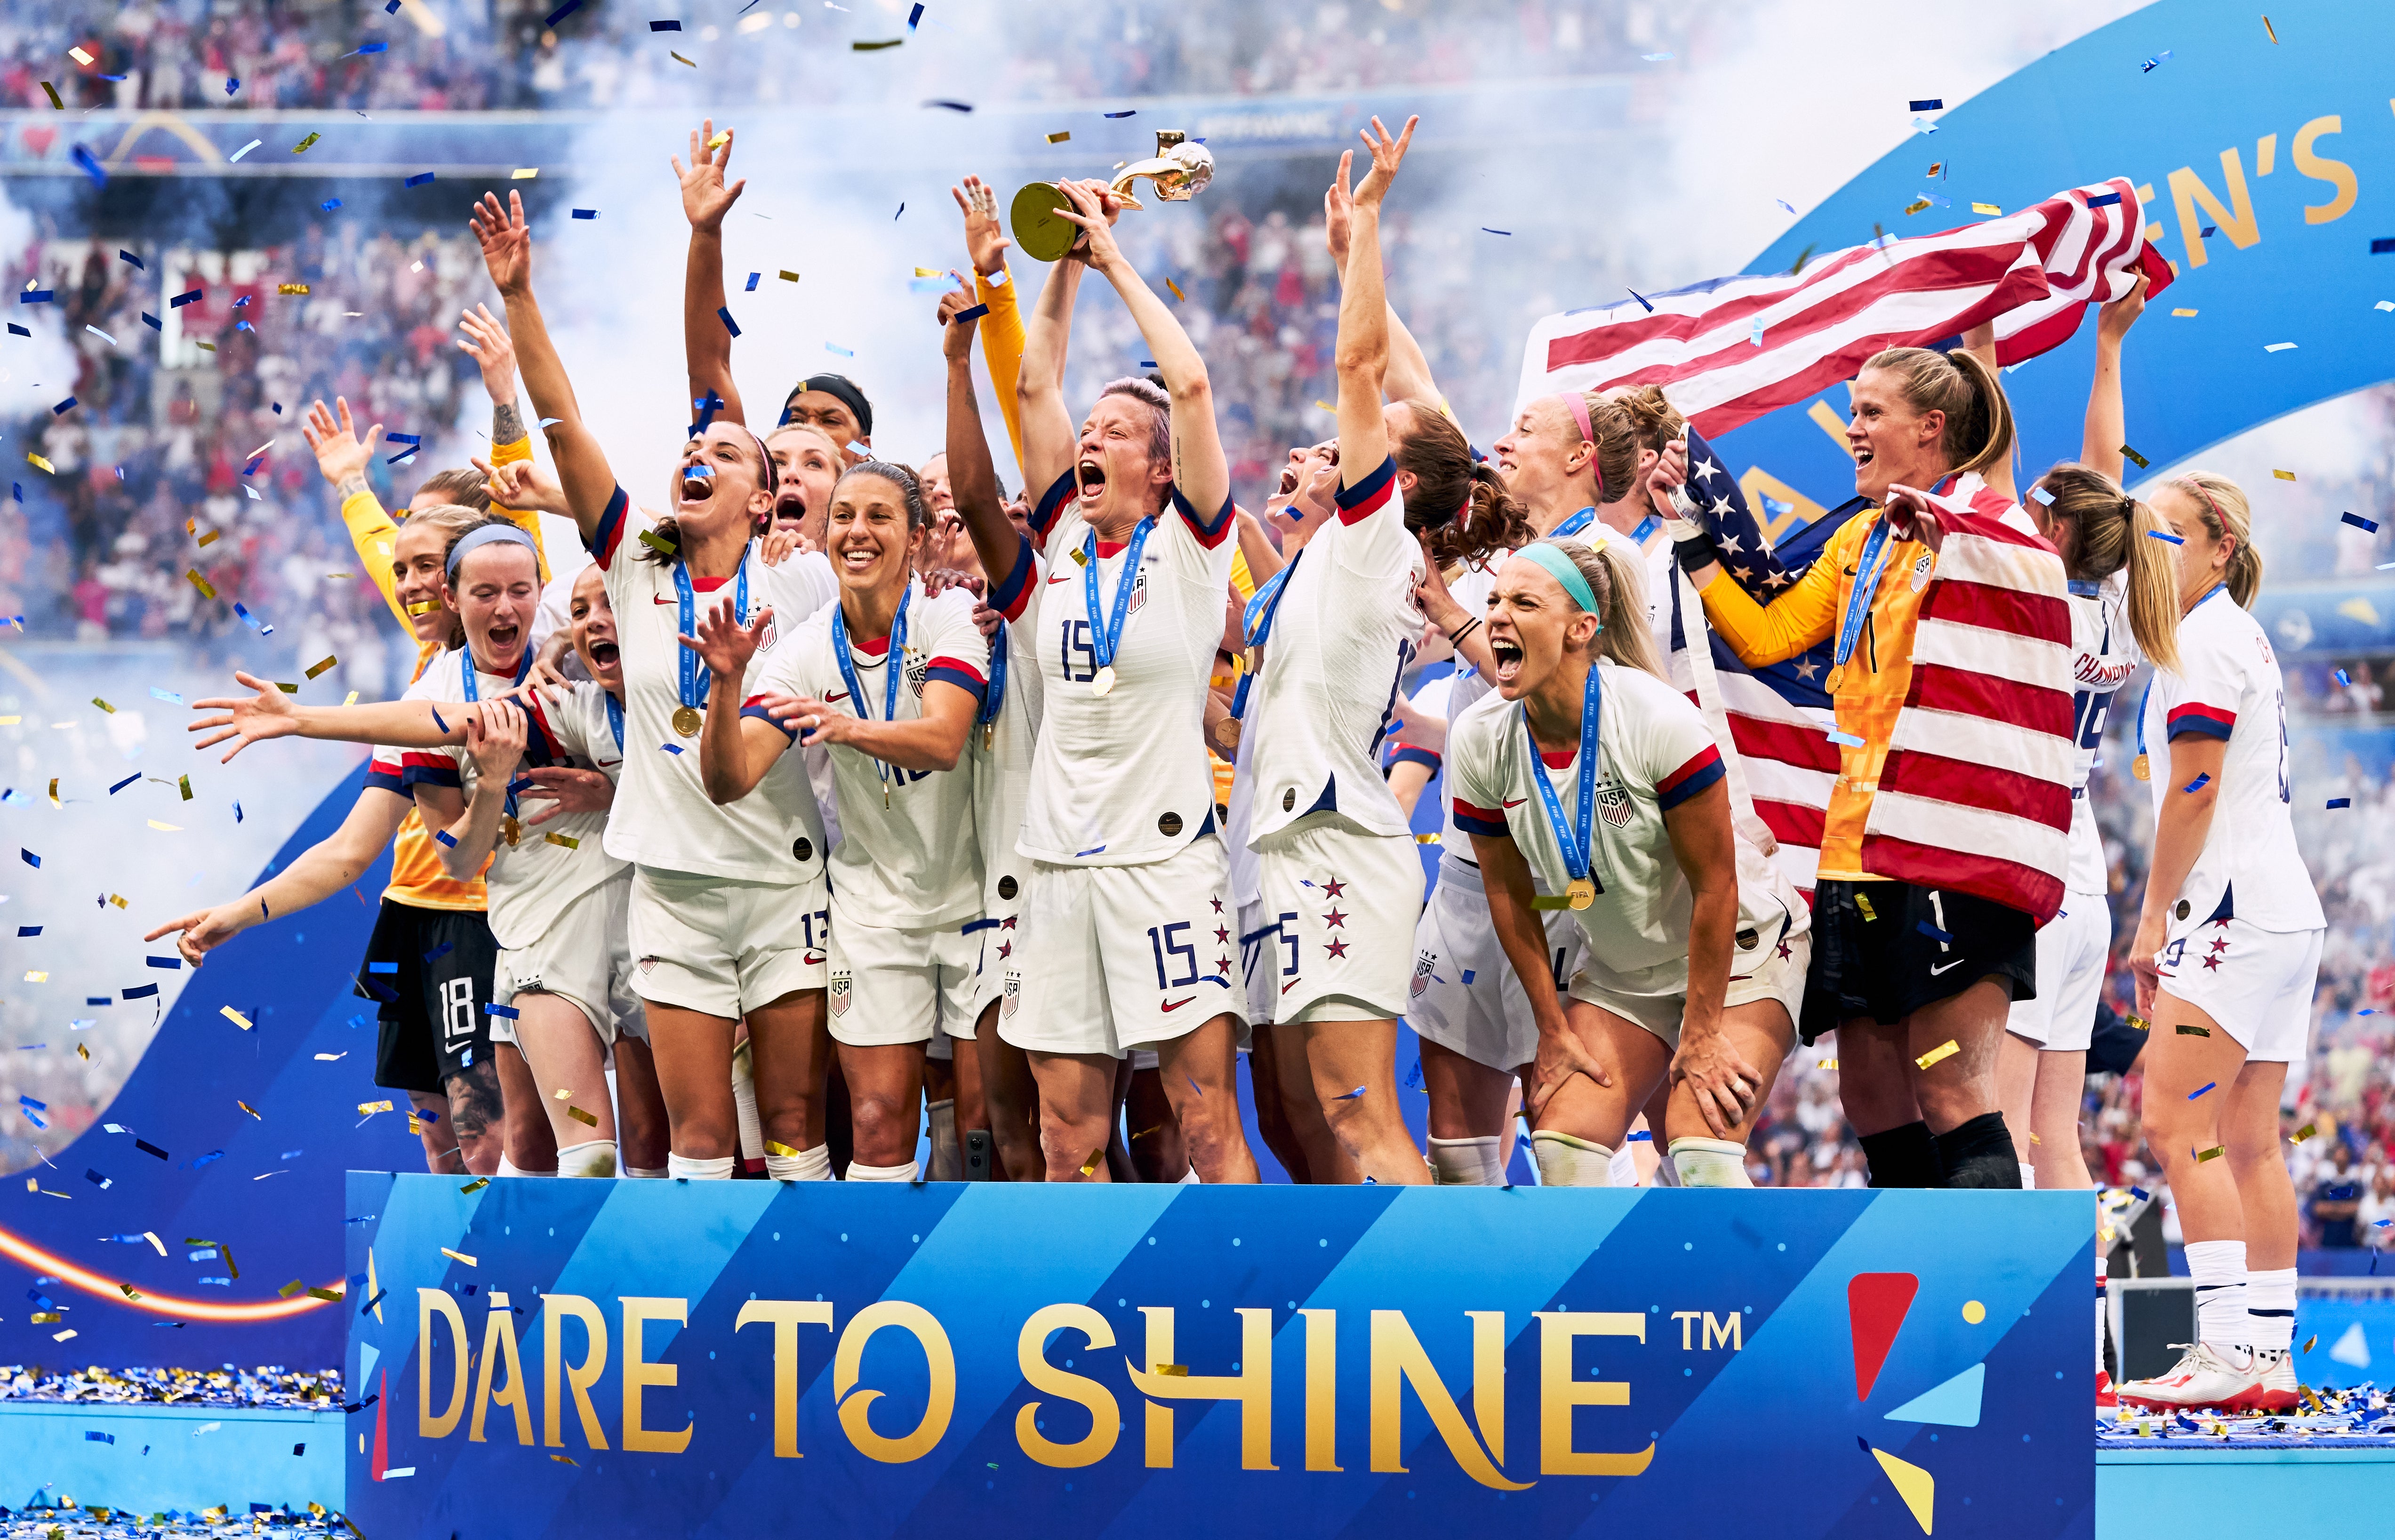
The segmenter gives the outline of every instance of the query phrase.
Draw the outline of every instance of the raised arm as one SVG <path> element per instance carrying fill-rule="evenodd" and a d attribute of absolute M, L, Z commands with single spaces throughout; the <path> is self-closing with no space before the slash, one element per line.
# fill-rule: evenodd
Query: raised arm
<path fill-rule="evenodd" d="M 461 312 L 460 329 L 467 334 L 457 341 L 458 348 L 476 360 L 493 404 L 492 451 L 485 469 L 525 463 L 533 458 L 529 432 L 517 400 L 517 372 L 514 350 L 503 325 L 479 303 L 472 311 Z M 491 511 L 525 529 L 533 537 L 540 579 L 547 583 L 551 573 L 536 508 L 506 504 L 495 498 Z"/>
<path fill-rule="evenodd" d="M 303 424 L 303 435 L 317 459 L 321 472 L 341 496 L 341 514 L 362 565 L 404 629 L 409 626 L 409 618 L 396 594 L 396 572 L 392 557 L 397 528 L 373 490 L 366 474 L 384 428 L 378 422 L 368 429 L 363 439 L 357 436 L 346 398 L 337 397 L 337 420 L 320 399 L 312 403 Z"/>
<path fill-rule="evenodd" d="M 734 132 L 725 128 L 719 148 L 710 117 L 690 137 L 688 168 L 679 157 L 668 157 L 681 183 L 682 207 L 691 227 L 685 273 L 683 328 L 687 374 L 686 405 L 708 399 L 710 391 L 724 402 L 717 419 L 745 424 L 745 415 L 731 369 L 731 334 L 719 314 L 727 305 L 722 277 L 721 222 L 745 188 L 745 179 L 726 186 L 725 179 Z"/>
<path fill-rule="evenodd" d="M 1084 230 L 1089 263 L 1113 285 L 1140 330 L 1171 399 L 1171 423 L 1173 485 L 1200 518 L 1211 520 L 1231 498 L 1229 471 L 1215 417 L 1210 379 L 1205 364 L 1178 318 L 1149 287 L 1115 242 L 1104 201 L 1081 184 L 1066 184 L 1064 190 L 1071 204 L 1058 215 Z M 1070 464 L 1069 454 L 1058 471 Z"/>
<path fill-rule="evenodd" d="M 1078 435 L 1062 391 L 1071 315 L 1086 263 L 1078 254 L 1069 254 L 1050 267 L 1026 328 L 1016 391 L 1026 496 L 1035 502 L 1073 466 Z"/>
<path fill-rule="evenodd" d="M 546 431 L 552 458 L 585 542 L 596 539 L 602 519 L 616 487 L 616 480 L 597 440 L 583 421 L 567 373 L 551 341 L 531 286 L 530 241 L 520 193 L 511 191 L 504 209 L 494 192 L 486 194 L 472 215 L 471 226 L 482 246 L 486 266 L 503 299 L 524 383 L 536 412 L 543 420 L 553 419 Z"/>
<path fill-rule="evenodd" d="M 1017 389 L 1025 340 L 1016 286 L 1005 263 L 1005 252 L 1009 244 L 999 222 L 994 192 L 979 177 L 968 176 L 952 192 L 964 215 L 966 241 L 976 277 L 977 301 L 988 308 L 980 333 L 984 356 L 1020 471 L 1025 461 Z"/>
<path fill-rule="evenodd" d="M 413 803 L 398 790 L 369 785 L 362 791 L 349 816 L 335 833 L 306 851 L 264 883 L 232 901 L 171 921 L 144 936 L 149 941 L 178 932 L 178 950 L 192 965 L 200 966 L 205 954 L 251 926 L 306 909 L 360 880 L 390 843 Z"/>
<path fill-rule="evenodd" d="M 2129 293 L 2099 309 L 2095 365 L 2084 424 L 2081 463 L 2122 484 L 2125 466 L 2125 415 L 2120 363 L 2123 341 L 2143 310 L 2149 280 L 2141 273 Z"/>
<path fill-rule="evenodd" d="M 976 321 L 956 321 L 958 313 L 971 307 L 973 297 L 958 290 L 943 297 L 939 309 L 947 372 L 947 412 L 946 445 L 952 498 L 991 585 L 986 598 L 1001 613 L 1017 610 L 1030 576 L 1029 546 L 1006 514 L 972 379 L 971 351 Z"/>
<path fill-rule="evenodd" d="M 1390 348 L 1383 385 L 1385 400 L 1427 400 L 1445 407 L 1445 399 L 1436 385 L 1424 352 L 1391 304 L 1385 308 Z M 1348 187 L 1351 153 L 1343 155 L 1339 174 L 1325 194 L 1326 244 L 1335 268 L 1343 280 L 1352 244 L 1354 202 Z"/>
<path fill-rule="evenodd" d="M 1362 136 L 1373 164 L 1356 191 L 1352 211 L 1349 257 L 1343 287 L 1335 357 L 1342 487 L 1351 487 L 1380 471 L 1389 454 L 1383 387 L 1391 349 L 1379 232 L 1382 202 L 1405 153 L 1418 119 L 1409 118 L 1400 135 L 1391 138 L 1376 116 Z M 1343 153 L 1340 179 L 1343 184 L 1353 151 Z"/>

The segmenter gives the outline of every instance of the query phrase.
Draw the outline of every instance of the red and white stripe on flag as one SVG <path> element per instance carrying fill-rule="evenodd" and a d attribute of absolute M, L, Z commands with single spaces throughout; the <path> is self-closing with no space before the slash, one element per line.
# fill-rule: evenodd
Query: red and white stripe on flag
<path fill-rule="evenodd" d="M 1656 384 L 1703 433 L 1714 437 L 1853 378 L 1869 356 L 1889 347 L 1929 345 L 1993 321 L 2000 361 L 2011 364 L 2046 351 L 2071 337 L 2087 306 L 2124 295 L 2143 272 L 2157 294 L 2172 278 L 2167 263 L 2143 238 L 2142 206 L 2124 178 L 2064 192 L 2016 213 L 1926 236 L 1888 240 L 1827 254 L 1794 272 L 1732 276 L 1647 297 L 1651 312 L 1636 300 L 1547 316 L 1533 326 L 1527 341 L 1517 406 L 1554 392 Z M 2090 199 L 2115 195 L 2119 201 L 2091 208 Z"/>

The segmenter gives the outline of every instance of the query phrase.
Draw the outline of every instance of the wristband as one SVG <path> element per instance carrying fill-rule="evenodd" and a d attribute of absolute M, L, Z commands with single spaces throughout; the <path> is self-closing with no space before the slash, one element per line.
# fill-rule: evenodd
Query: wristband
<path fill-rule="evenodd" d="M 1446 633 L 1451 646 L 1460 647 L 1461 643 L 1475 629 L 1483 623 L 1478 616 L 1467 619 L 1465 623 L 1456 630 Z"/>
<path fill-rule="evenodd" d="M 1675 541 L 1674 550 L 1677 562 L 1685 571 L 1693 574 L 1718 561 L 1718 553 L 1711 538 L 1700 530 L 1692 535 Z"/>

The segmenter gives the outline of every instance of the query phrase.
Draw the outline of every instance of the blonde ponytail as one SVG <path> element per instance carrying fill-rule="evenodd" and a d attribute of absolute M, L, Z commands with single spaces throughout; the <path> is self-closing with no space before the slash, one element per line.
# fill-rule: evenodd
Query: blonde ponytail
<path fill-rule="evenodd" d="M 1949 353 L 1916 347 L 1884 350 L 1865 363 L 1863 370 L 1886 370 L 1899 377 L 1906 402 L 1917 412 L 1941 411 L 1946 418 L 1939 445 L 1952 474 L 1981 473 L 2005 462 L 2012 453 L 2016 431 L 2008 400 L 1995 374 L 1975 354 L 1959 348 Z"/>
<path fill-rule="evenodd" d="M 2170 532 L 2149 504 L 2124 497 L 2130 531 L 2128 538 L 2126 600 L 2130 628 L 2143 654 L 2157 667 L 2176 672 L 2178 667 L 2176 634 L 2180 616 L 2176 563 L 2172 554 L 2175 548 L 2155 536 Z"/>
<path fill-rule="evenodd" d="M 2065 462 L 2040 478 L 2031 497 L 2050 523 L 2055 545 L 2067 551 L 2071 578 L 2101 582 L 2124 570 L 2129 626 L 2145 656 L 2161 668 L 2177 670 L 2176 633 L 2179 614 L 2174 547 L 2152 535 L 2170 531 L 2150 507 L 2128 496 L 2107 475 L 2081 464 Z"/>
<path fill-rule="evenodd" d="M 1647 623 L 1643 562 L 1626 540 L 1607 538 L 1598 546 L 1569 537 L 1546 540 L 1571 560 L 1597 600 L 1600 629 L 1594 643 L 1597 655 L 1622 667 L 1639 670 L 1669 682 L 1655 654 L 1650 630 Z"/>

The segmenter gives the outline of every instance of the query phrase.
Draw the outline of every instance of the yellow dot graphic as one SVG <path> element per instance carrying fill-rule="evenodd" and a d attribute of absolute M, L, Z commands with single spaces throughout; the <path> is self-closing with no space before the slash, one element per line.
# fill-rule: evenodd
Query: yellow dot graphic
<path fill-rule="evenodd" d="M 1976 1325 L 1984 1321 L 1987 1313 L 1985 1306 L 1978 1300 L 1965 1301 L 1962 1308 L 1962 1314 L 1966 1322 Z"/>

